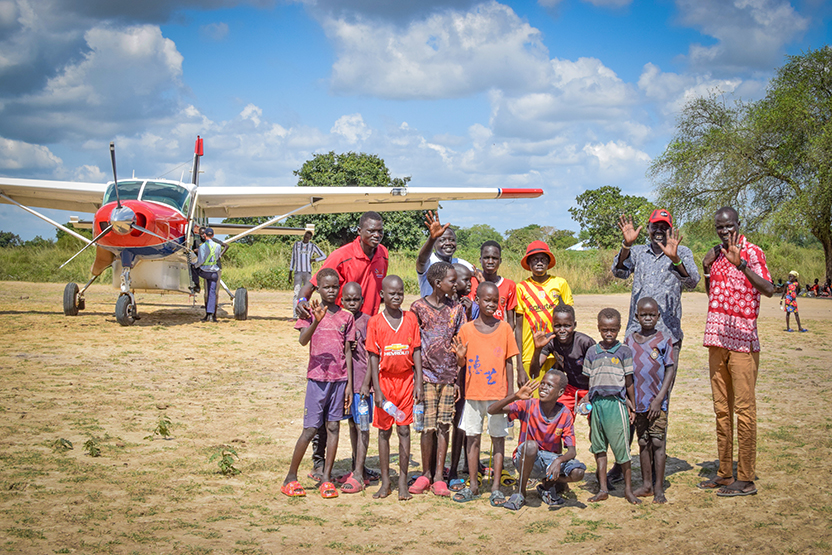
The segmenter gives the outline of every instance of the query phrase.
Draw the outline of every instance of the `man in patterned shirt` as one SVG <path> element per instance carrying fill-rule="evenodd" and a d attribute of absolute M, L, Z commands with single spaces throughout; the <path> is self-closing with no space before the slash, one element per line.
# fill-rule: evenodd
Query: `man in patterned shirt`
<path fill-rule="evenodd" d="M 710 375 L 716 421 L 719 468 L 716 478 L 700 483 L 699 487 L 705 489 L 718 489 L 717 495 L 724 497 L 751 495 L 757 492 L 754 482 L 756 459 L 756 409 L 755 390 L 759 361 L 760 344 L 757 332 L 757 323 L 761 294 L 771 297 L 775 291 L 762 249 L 748 241 L 739 231 L 740 224 L 737 211 L 731 207 L 723 207 L 716 212 L 715 219 L 716 232 L 722 242 L 704 256 L 703 265 L 709 299 L 704 345 L 709 348 Z M 733 478 L 733 419 L 735 411 L 737 416 L 737 432 L 738 454 L 737 479 Z"/>
<path fill-rule="evenodd" d="M 297 308 L 297 304 L 301 289 L 309 282 L 312 274 L 312 257 L 315 256 L 315 262 L 320 262 L 328 258 L 317 245 L 311 242 L 312 235 L 312 231 L 306 231 L 303 236 L 302 241 L 295 242 L 293 245 L 288 280 L 293 283 L 294 290 L 293 307 L 294 318 L 298 318 Z"/>

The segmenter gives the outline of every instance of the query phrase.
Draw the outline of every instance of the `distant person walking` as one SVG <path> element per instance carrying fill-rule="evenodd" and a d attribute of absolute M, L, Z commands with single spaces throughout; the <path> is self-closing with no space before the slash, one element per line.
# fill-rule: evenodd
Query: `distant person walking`
<path fill-rule="evenodd" d="M 327 258 L 326 254 L 314 243 L 310 242 L 313 235 L 311 231 L 306 231 L 303 236 L 302 240 L 294 243 L 290 262 L 289 281 L 293 283 L 294 290 L 293 307 L 293 317 L 298 318 L 297 304 L 301 289 L 310 281 L 312 274 L 312 257 L 315 262 L 321 262 Z"/>
<path fill-rule="evenodd" d="M 751 243 L 739 232 L 740 224 L 737 211 L 731 207 L 724 207 L 715 212 L 715 231 L 723 242 L 707 252 L 703 260 L 703 266 L 709 302 L 703 346 L 709 347 L 710 376 L 716 422 L 719 465 L 717 477 L 698 484 L 701 489 L 718 489 L 717 495 L 725 498 L 757 494 L 755 485 L 757 420 L 755 390 L 759 363 L 760 344 L 757 329 L 761 294 L 771 297 L 775 291 L 762 249 Z M 737 480 L 733 474 L 733 450 L 734 412 L 737 417 L 737 437 L 738 449 Z"/>
<path fill-rule="evenodd" d="M 790 328 L 790 317 L 792 313 L 794 314 L 798 330 L 805 333 L 807 330 L 801 326 L 797 302 L 798 294 L 800 290 L 800 286 L 798 281 L 799 277 L 799 272 L 792 270 L 789 275 L 788 281 L 785 285 L 781 298 L 781 308 L 786 312 L 786 327 L 785 331 L 790 332 L 795 331 Z"/>

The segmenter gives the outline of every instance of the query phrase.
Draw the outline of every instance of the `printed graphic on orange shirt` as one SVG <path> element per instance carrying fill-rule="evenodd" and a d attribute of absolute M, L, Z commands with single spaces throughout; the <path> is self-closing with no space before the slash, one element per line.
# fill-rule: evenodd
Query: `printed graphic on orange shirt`
<path fill-rule="evenodd" d="M 488 370 L 484 370 L 480 361 L 479 355 L 476 355 L 474 359 L 468 359 L 468 372 L 469 376 L 474 375 L 483 375 L 487 377 L 487 385 L 496 385 L 497 383 L 494 377 L 497 373 L 495 368 Z"/>

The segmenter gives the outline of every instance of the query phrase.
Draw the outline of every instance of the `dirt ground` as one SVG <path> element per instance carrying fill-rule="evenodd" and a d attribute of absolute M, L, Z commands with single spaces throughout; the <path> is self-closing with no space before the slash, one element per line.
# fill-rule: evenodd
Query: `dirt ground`
<path fill-rule="evenodd" d="M 832 435 L 830 355 L 832 348 L 832 300 L 799 299 L 806 334 L 786 334 L 777 299 L 765 299 L 759 324 L 763 348 L 758 387 L 758 495 L 727 500 L 694 487 L 703 477 L 715 475 L 716 445 L 705 348 L 700 347 L 707 299 L 701 293 L 683 296 L 685 340 L 670 415 L 667 505 L 630 506 L 618 489 L 606 503 L 587 503 L 597 486 L 593 477 L 573 488 L 566 506 L 551 511 L 531 492 L 528 506 L 516 513 L 490 507 L 486 498 L 462 505 L 426 494 L 403 504 L 393 497 L 375 502 L 370 491 L 323 501 L 312 488 L 306 499 L 288 499 L 279 492 L 301 424 L 306 355 L 292 327 L 289 293 L 252 292 L 249 321 L 233 321 L 227 295 L 222 302 L 219 324 L 199 323 L 200 311 L 183 296 L 140 295 L 141 320 L 129 328 L 118 326 L 114 317 L 115 291 L 103 286 L 91 288 L 85 311 L 73 318 L 62 316 L 60 284 L 5 283 L 0 288 L 0 415 L 0 548 L 12 553 L 474 553 L 539 554 L 565 549 L 573 553 L 819 553 L 832 551 Z M 605 305 L 627 312 L 628 295 L 584 295 L 575 298 L 580 330 L 597 338 L 594 315 Z M 577 422 L 578 458 L 594 471 L 585 420 Z M 232 463 L 241 473 L 228 477 L 220 475 L 217 455 L 230 446 L 239 455 Z M 336 469 L 345 471 L 349 463 L 349 443 L 344 425 Z M 164 415 L 172 422 L 172 437 L 150 439 Z M 89 456 L 83 446 L 91 437 L 98 441 L 100 457 Z M 376 464 L 376 432 L 372 432 L 370 465 Z M 62 438 L 75 448 L 61 448 Z M 413 459 L 419 461 L 417 440 Z"/>

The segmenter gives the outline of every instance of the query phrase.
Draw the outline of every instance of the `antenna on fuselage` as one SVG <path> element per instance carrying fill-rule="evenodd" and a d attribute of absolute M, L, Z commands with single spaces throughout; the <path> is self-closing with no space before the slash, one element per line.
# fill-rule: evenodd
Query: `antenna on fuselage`
<path fill-rule="evenodd" d="M 112 168 L 113 172 L 114 182 L 114 186 L 117 199 L 117 208 L 121 208 L 120 198 L 118 188 L 116 166 L 115 151 L 114 142 L 110 142 L 110 151 Z"/>

